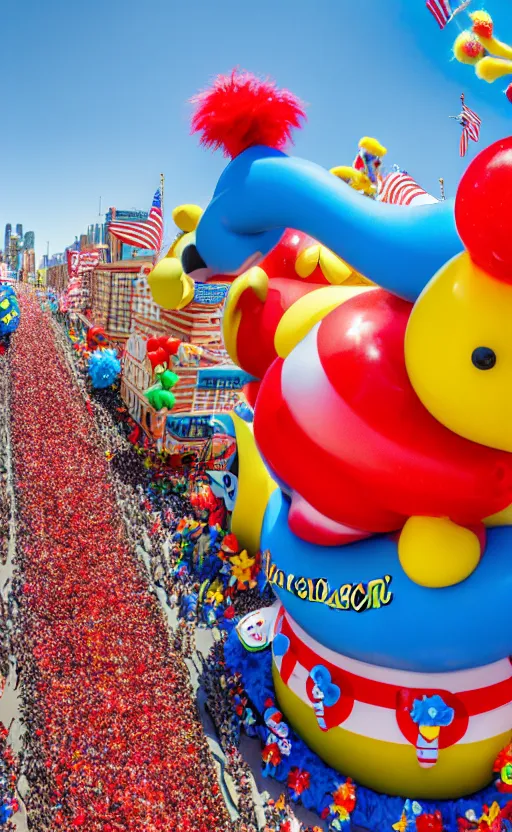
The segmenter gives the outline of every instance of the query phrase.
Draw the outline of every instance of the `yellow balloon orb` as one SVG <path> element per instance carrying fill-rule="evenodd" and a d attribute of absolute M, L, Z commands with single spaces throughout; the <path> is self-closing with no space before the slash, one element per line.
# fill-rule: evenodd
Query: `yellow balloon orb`
<path fill-rule="evenodd" d="M 408 323 L 405 339 L 405 356 L 408 375 L 414 389 L 426 409 L 442 424 L 460 436 L 483 445 L 512 453 L 512 286 L 491 277 L 475 265 L 464 252 L 453 259 L 439 271 L 417 300 Z"/>
<path fill-rule="evenodd" d="M 180 260 L 174 257 L 164 257 L 153 269 L 148 276 L 148 283 L 150 287 L 153 299 L 157 304 L 167 309 L 177 309 L 183 298 L 183 288 L 181 278 L 183 273 Z"/>
<path fill-rule="evenodd" d="M 448 518 L 412 517 L 407 520 L 401 533 L 398 545 L 399 560 L 405 573 L 414 583 L 431 588 L 440 588 L 455 585 L 466 579 L 477 568 L 481 555 L 480 541 L 473 532 L 452 522 Z"/>

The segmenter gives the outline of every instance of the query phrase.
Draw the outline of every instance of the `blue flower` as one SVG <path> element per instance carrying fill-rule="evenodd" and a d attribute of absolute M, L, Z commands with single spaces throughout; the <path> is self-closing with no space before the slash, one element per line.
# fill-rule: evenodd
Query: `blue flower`
<path fill-rule="evenodd" d="M 340 688 L 331 681 L 331 675 L 329 670 L 323 665 L 317 665 L 310 671 L 310 676 L 315 685 L 321 690 L 324 696 L 323 700 L 325 707 L 332 707 L 339 700 L 341 693 Z"/>
<path fill-rule="evenodd" d="M 423 696 L 423 698 L 414 700 L 413 706 L 411 712 L 411 717 L 415 724 L 434 727 L 444 727 L 449 725 L 453 722 L 454 716 L 454 710 L 445 703 L 441 696 L 436 694 L 432 696 Z"/>

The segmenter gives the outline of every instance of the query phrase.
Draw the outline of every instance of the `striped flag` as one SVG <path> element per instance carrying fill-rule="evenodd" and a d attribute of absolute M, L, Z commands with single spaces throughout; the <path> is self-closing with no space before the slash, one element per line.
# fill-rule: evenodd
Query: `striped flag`
<path fill-rule="evenodd" d="M 466 106 L 464 99 L 464 95 L 461 96 L 462 110 L 459 119 L 462 129 L 459 148 L 460 156 L 463 157 L 467 154 L 469 140 L 478 142 L 481 123 L 481 119 L 476 113 Z"/>
<path fill-rule="evenodd" d="M 108 227 L 109 232 L 115 237 L 124 243 L 135 247 L 141 249 L 153 250 L 158 253 L 162 247 L 164 226 L 160 190 L 157 190 L 155 194 L 151 208 L 147 220 L 142 221 L 122 222 L 111 222 Z"/>
<path fill-rule="evenodd" d="M 427 0 L 426 5 L 427 8 L 433 16 L 441 29 L 445 27 L 449 21 L 452 15 L 449 0 Z"/>
<path fill-rule="evenodd" d="M 449 0 L 427 0 L 426 6 L 433 16 L 441 29 L 444 29 L 446 25 L 452 21 L 454 17 L 466 9 L 470 4 L 471 0 L 464 0 L 452 13 Z"/>
<path fill-rule="evenodd" d="M 381 189 L 379 193 L 378 200 L 385 203 L 406 206 L 432 204 L 438 201 L 424 190 L 412 177 L 405 172 L 397 170 L 389 174 L 384 178 Z"/>

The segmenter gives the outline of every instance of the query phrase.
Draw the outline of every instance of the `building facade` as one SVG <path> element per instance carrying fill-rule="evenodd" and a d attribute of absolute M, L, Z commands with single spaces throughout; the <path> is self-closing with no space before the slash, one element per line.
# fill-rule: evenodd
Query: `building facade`
<path fill-rule="evenodd" d="M 231 447 L 232 439 L 221 439 L 218 431 L 213 426 L 212 419 L 215 415 L 229 413 L 239 400 L 242 388 L 252 378 L 232 364 L 224 348 L 221 335 L 221 320 L 223 307 L 228 288 L 226 284 L 208 284 L 196 287 L 195 300 L 183 310 L 164 310 L 153 302 L 145 274 L 141 273 L 134 282 L 132 298 L 132 329 L 124 351 L 121 384 L 121 395 L 132 417 L 157 444 L 160 449 L 164 448 L 172 455 L 204 455 L 206 446 L 215 457 L 224 455 L 226 442 Z M 181 345 L 172 368 L 180 378 L 173 391 L 177 402 L 171 412 L 163 411 L 159 414 L 151 407 L 144 394 L 154 381 L 151 364 L 147 358 L 146 344 L 149 337 L 163 335 L 180 339 Z"/>

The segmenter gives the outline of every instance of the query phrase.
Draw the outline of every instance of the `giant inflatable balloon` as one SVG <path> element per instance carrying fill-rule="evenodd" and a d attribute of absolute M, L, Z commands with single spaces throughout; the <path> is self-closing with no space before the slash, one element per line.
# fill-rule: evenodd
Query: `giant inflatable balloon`
<path fill-rule="evenodd" d="M 255 315 L 259 314 L 256 298 L 269 290 L 269 281 L 273 278 L 294 282 L 293 288 L 289 282 L 284 284 L 297 296 L 301 296 L 319 285 L 365 284 L 369 282 L 360 276 L 337 256 L 304 233 L 288 229 L 283 235 L 281 241 L 264 259 L 259 265 L 258 272 L 248 272 L 246 279 L 254 289 Z M 155 302 L 167 309 L 181 309 L 193 301 L 197 284 L 211 283 L 220 284 L 232 284 L 234 275 L 216 274 L 205 266 L 198 254 L 195 242 L 195 230 L 202 214 L 202 208 L 194 205 L 181 205 L 173 210 L 173 220 L 181 232 L 165 256 L 148 275 L 148 282 Z M 271 283 L 274 297 L 279 297 L 284 289 L 279 283 Z M 230 337 L 229 351 L 236 349 L 235 338 Z M 230 332 L 230 326 L 225 326 L 225 333 Z"/>
<path fill-rule="evenodd" d="M 196 255 L 209 269 L 236 275 L 226 303 L 225 333 L 237 346 L 232 355 L 246 368 L 263 348 L 268 359 L 257 368 L 263 378 L 255 404 L 254 430 L 257 447 L 278 488 L 272 492 L 259 529 L 267 579 L 281 602 L 272 641 L 274 682 L 279 704 L 288 722 L 327 763 L 375 790 L 418 798 L 456 798 L 484 787 L 491 780 L 494 760 L 511 739 L 512 697 L 510 602 L 512 595 L 512 349 L 512 260 L 502 196 L 512 175 L 512 138 L 498 142 L 478 156 L 466 171 L 455 200 L 410 209 L 367 199 L 317 165 L 284 155 L 283 146 L 304 115 L 300 104 L 291 94 L 246 74 L 231 74 L 197 98 L 194 124 L 206 146 L 221 147 L 232 157 L 196 230 Z M 256 269 L 279 243 L 288 227 L 310 235 L 377 286 L 319 286 L 303 297 L 282 296 L 279 314 L 274 316 L 271 295 Z M 240 489 L 236 507 L 249 521 L 250 489 Z M 251 341 L 238 348 L 238 333 L 251 326 Z M 253 321 L 254 294 L 263 308 Z M 240 483 L 245 479 L 240 457 Z"/>
<path fill-rule="evenodd" d="M 15 291 L 11 285 L 7 284 L 0 284 L 0 337 L 10 335 L 18 328 L 20 320 L 20 309 L 17 297 Z"/>

